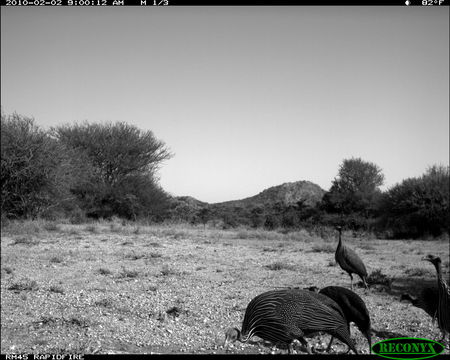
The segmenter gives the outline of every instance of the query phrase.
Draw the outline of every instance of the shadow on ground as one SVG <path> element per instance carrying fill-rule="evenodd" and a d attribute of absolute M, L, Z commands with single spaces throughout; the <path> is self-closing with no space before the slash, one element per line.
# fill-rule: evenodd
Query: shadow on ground
<path fill-rule="evenodd" d="M 372 329 L 372 334 L 379 338 L 386 339 L 394 338 L 407 337 L 407 335 L 399 333 L 389 331 L 385 330 L 377 330 L 373 328 Z"/>
<path fill-rule="evenodd" d="M 420 289 L 427 287 L 437 287 L 437 280 L 435 277 L 431 278 L 415 277 L 396 277 L 392 283 L 388 293 L 394 296 L 400 297 L 403 293 L 408 293 L 415 296 L 420 293 Z"/>

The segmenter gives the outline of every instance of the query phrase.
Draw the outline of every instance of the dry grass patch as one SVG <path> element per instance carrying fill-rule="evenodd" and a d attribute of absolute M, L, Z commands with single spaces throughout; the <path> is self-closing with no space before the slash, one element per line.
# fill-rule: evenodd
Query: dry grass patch
<path fill-rule="evenodd" d="M 11 267 L 7 266 L 3 267 L 2 268 L 2 269 L 5 273 L 11 275 L 9 274 L 13 274 L 13 269 Z"/>
<path fill-rule="evenodd" d="M 368 275 L 367 280 L 368 285 L 380 285 L 387 286 L 389 289 L 394 279 L 382 273 L 381 269 L 377 269 Z"/>
<path fill-rule="evenodd" d="M 138 235 L 142 233 L 142 231 L 141 227 L 138 226 L 136 227 L 132 230 L 132 232 L 134 235 Z"/>
<path fill-rule="evenodd" d="M 101 275 L 111 275 L 112 273 L 112 271 L 106 268 L 100 268 L 96 271 Z"/>
<path fill-rule="evenodd" d="M 151 243 L 147 243 L 143 246 L 156 247 L 163 247 L 163 245 L 157 242 L 149 242 Z"/>
<path fill-rule="evenodd" d="M 11 235 L 32 235 L 39 234 L 43 229 L 44 221 L 40 220 L 33 221 L 29 220 L 23 221 L 10 221 L 2 227 L 2 232 Z"/>
<path fill-rule="evenodd" d="M 363 244 L 365 243 L 358 245 L 359 248 L 364 250 L 368 250 L 371 251 L 376 250 L 376 246 L 375 248 L 374 246 L 369 244 Z"/>
<path fill-rule="evenodd" d="M 121 272 L 119 273 L 119 277 L 122 278 L 135 278 L 139 276 L 139 272 L 135 270 L 133 270 L 127 269 L 123 267 Z"/>
<path fill-rule="evenodd" d="M 157 252 L 150 252 L 149 254 L 150 258 L 161 258 L 162 256 L 163 255 Z"/>
<path fill-rule="evenodd" d="M 61 263 L 65 260 L 64 259 L 62 256 L 58 255 L 51 257 L 49 261 L 51 262 L 49 263 Z"/>
<path fill-rule="evenodd" d="M 432 269 L 428 269 L 416 267 L 414 268 L 409 268 L 404 271 L 405 274 L 409 276 L 419 277 L 430 276 L 434 275 L 435 273 L 435 271 L 430 270 Z"/>
<path fill-rule="evenodd" d="M 89 232 L 93 234 L 95 234 L 99 233 L 99 231 L 98 227 L 94 224 L 91 224 L 87 225 L 84 229 L 84 231 Z"/>
<path fill-rule="evenodd" d="M 264 252 L 277 252 L 278 250 L 274 248 L 269 247 L 265 247 L 261 250 Z"/>
<path fill-rule="evenodd" d="M 64 290 L 61 286 L 56 285 L 52 285 L 51 287 L 50 285 L 49 291 L 52 292 L 62 294 L 64 294 L 65 291 Z"/>
<path fill-rule="evenodd" d="M 95 302 L 95 305 L 98 306 L 102 307 L 109 308 L 113 307 L 114 303 L 114 301 L 109 297 L 105 298 L 103 298 Z"/>
<path fill-rule="evenodd" d="M 145 257 L 145 254 L 137 254 L 133 252 L 134 253 L 129 253 L 125 255 L 125 259 L 136 260 L 137 260 L 141 259 Z"/>
<path fill-rule="evenodd" d="M 55 324 L 58 320 L 58 318 L 52 316 L 42 315 L 41 315 L 40 319 L 34 322 L 35 323 L 42 326 L 43 325 L 50 325 Z"/>
<path fill-rule="evenodd" d="M 122 232 L 122 226 L 119 225 L 115 223 L 112 223 L 108 226 L 110 227 L 110 231 L 113 233 L 118 233 Z"/>
<path fill-rule="evenodd" d="M 164 265 L 163 265 L 160 271 L 160 274 L 163 276 L 175 275 L 179 273 L 178 272 L 171 268 L 166 264 Z"/>
<path fill-rule="evenodd" d="M 66 324 L 69 325 L 74 325 L 78 327 L 88 328 L 91 324 L 91 323 L 89 320 L 82 317 L 76 316 L 73 315 L 67 319 L 64 319 Z"/>
<path fill-rule="evenodd" d="M 43 228 L 47 231 L 52 232 L 57 232 L 61 231 L 61 227 L 60 224 L 57 223 L 52 221 L 53 222 L 47 222 L 43 224 Z"/>
<path fill-rule="evenodd" d="M 75 235 L 79 235 L 80 233 L 79 229 L 78 229 L 75 227 L 71 227 L 64 229 L 64 233 L 66 233 L 66 234 L 74 236 Z"/>
<path fill-rule="evenodd" d="M 13 243 L 10 245 L 26 245 L 28 246 L 39 245 L 40 241 L 31 236 L 20 236 L 15 238 Z"/>
<path fill-rule="evenodd" d="M 8 290 L 17 291 L 33 291 L 38 290 L 39 286 L 35 280 L 26 279 L 22 279 L 17 282 L 14 283 L 8 287 Z"/>
<path fill-rule="evenodd" d="M 292 271 L 296 270 L 296 269 L 295 265 L 279 261 L 264 266 L 270 270 L 276 271 L 283 270 L 288 270 Z"/>
<path fill-rule="evenodd" d="M 313 245 L 310 251 L 310 252 L 323 253 L 335 253 L 336 249 L 336 246 L 329 244 L 315 244 L 317 245 Z"/>

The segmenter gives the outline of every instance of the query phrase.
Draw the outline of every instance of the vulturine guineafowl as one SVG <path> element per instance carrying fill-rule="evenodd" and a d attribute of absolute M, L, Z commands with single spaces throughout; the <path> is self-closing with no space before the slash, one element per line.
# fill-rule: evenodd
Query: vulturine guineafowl
<path fill-rule="evenodd" d="M 337 248 L 335 254 L 335 259 L 342 269 L 348 273 L 350 277 L 351 281 L 351 288 L 353 291 L 353 273 L 357 274 L 362 280 L 366 288 L 368 288 L 366 280 L 367 275 L 367 271 L 365 266 L 363 262 L 357 254 L 350 248 L 343 244 L 341 235 L 342 229 L 339 225 L 337 229 L 339 233 L 339 240 Z"/>
<path fill-rule="evenodd" d="M 341 308 L 348 323 L 354 322 L 363 335 L 366 337 L 369 345 L 369 350 L 371 353 L 371 322 L 369 313 L 365 303 L 359 295 L 352 291 L 343 287 L 337 286 L 328 286 L 320 290 L 319 293 L 325 295 L 335 301 Z M 328 348 L 330 348 L 333 340 L 333 338 L 331 338 Z"/>
<path fill-rule="evenodd" d="M 447 284 L 442 275 L 441 262 L 441 258 L 430 254 L 421 259 L 431 262 L 434 265 L 437 273 L 438 297 L 438 303 L 436 315 L 437 320 L 439 328 L 441 331 L 443 336 L 441 342 L 450 334 L 450 290 Z"/>
<path fill-rule="evenodd" d="M 414 306 L 419 308 L 423 310 L 433 319 L 433 324 L 436 319 L 436 315 L 438 306 L 438 287 L 426 287 L 422 289 L 417 297 L 414 297 L 407 293 L 401 295 L 400 301 L 408 300 Z"/>
<path fill-rule="evenodd" d="M 320 300 L 320 295 L 299 289 L 283 289 L 270 291 L 260 294 L 251 300 L 246 310 L 241 330 L 234 328 L 230 328 L 226 331 L 225 346 L 230 342 L 239 341 L 245 343 L 253 336 L 257 336 L 274 344 L 282 343 L 287 344 L 289 353 L 293 351 L 292 342 L 297 339 L 308 348 L 308 344 L 304 337 L 319 332 L 326 332 L 336 337 L 347 345 L 357 354 L 357 350 L 350 336 L 347 322 L 342 314 Z"/>

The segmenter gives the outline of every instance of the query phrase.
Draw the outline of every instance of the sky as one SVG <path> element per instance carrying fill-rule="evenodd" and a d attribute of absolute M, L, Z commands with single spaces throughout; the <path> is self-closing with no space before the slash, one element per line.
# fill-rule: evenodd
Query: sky
<path fill-rule="evenodd" d="M 432 164 L 449 165 L 449 7 L 296 7 L 57 7 L 1 7 L 1 104 L 4 114 L 17 113 L 34 118 L 37 124 L 44 128 L 77 122 L 123 121 L 154 133 L 155 137 L 163 141 L 175 156 L 162 163 L 158 175 L 162 188 L 175 196 L 191 196 L 210 203 L 240 199 L 255 195 L 269 187 L 300 180 L 311 181 L 328 190 L 343 160 L 354 157 L 375 163 L 384 171 L 385 190 L 407 178 L 421 175 Z"/>

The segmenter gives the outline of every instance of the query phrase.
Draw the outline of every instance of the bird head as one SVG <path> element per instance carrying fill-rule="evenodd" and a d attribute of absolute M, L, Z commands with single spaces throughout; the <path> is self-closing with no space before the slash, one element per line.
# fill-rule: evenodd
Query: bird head
<path fill-rule="evenodd" d="M 228 344 L 233 343 L 237 340 L 241 339 L 240 338 L 241 333 L 240 330 L 234 327 L 232 328 L 228 328 L 225 332 L 225 337 L 224 346 L 227 350 L 228 346 Z"/>
<path fill-rule="evenodd" d="M 436 265 L 441 263 L 441 261 L 440 257 L 430 254 L 422 258 L 422 260 L 431 262 L 432 264 Z"/>

